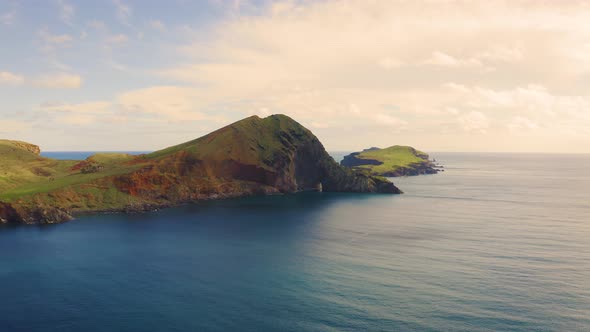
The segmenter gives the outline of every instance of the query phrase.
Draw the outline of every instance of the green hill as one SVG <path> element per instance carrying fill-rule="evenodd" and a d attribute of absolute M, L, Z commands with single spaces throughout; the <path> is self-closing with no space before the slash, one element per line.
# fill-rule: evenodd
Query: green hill
<path fill-rule="evenodd" d="M 197 139 L 145 155 L 137 156 L 122 154 L 97 154 L 82 161 L 63 161 L 40 157 L 38 147 L 24 142 L 0 141 L 0 222 L 47 223 L 68 220 L 76 213 L 106 211 L 141 211 L 205 199 L 213 199 L 262 194 L 290 193 L 308 190 L 318 190 L 338 192 L 369 192 L 402 193 L 392 183 L 382 178 L 366 175 L 340 166 L 328 155 L 320 142 L 311 132 L 289 117 L 282 115 L 274 115 L 262 119 L 255 116 L 244 119 Z"/>
<path fill-rule="evenodd" d="M 438 172 L 438 168 L 434 163 L 429 160 L 429 156 L 425 153 L 408 146 L 402 146 L 396 145 L 384 149 L 374 148 L 367 149 L 360 152 L 356 152 L 348 155 L 341 161 L 341 165 L 350 168 L 367 172 L 367 174 L 391 177 L 426 174 L 434 174 Z"/>

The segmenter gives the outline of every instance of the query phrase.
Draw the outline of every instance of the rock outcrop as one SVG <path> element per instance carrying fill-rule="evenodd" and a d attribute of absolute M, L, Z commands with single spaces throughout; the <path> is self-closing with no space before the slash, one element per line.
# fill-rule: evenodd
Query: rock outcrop
<path fill-rule="evenodd" d="M 38 205 L 36 206 L 23 205 L 19 204 L 4 203 L 0 202 L 0 223 L 19 223 L 26 224 L 49 223 L 59 223 L 73 219 L 73 216 L 69 213 L 58 207 Z"/>
<path fill-rule="evenodd" d="M 39 146 L 25 142 L 12 140 L 2 140 L 4 144 L 11 145 L 15 147 L 13 148 L 20 149 L 27 151 L 36 155 L 39 155 L 41 151 Z"/>

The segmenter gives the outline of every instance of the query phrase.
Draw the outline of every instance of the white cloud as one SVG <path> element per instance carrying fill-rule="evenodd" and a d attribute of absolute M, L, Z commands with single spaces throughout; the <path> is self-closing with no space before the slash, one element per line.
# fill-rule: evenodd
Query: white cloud
<path fill-rule="evenodd" d="M 203 120 L 225 123 L 229 120 L 220 116 L 212 116 L 196 111 L 202 105 L 201 101 L 202 97 L 196 89 L 183 87 L 169 86 L 158 86 L 149 88 L 128 91 L 115 96 L 112 101 L 96 101 L 80 103 L 69 103 L 57 102 L 45 103 L 39 106 L 38 110 L 52 115 L 58 122 L 69 125 L 89 125 L 101 123 L 124 124 L 132 117 L 134 124 L 160 124 L 164 122 L 179 123 L 187 123 L 192 121 Z"/>
<path fill-rule="evenodd" d="M 512 118 L 511 122 L 507 125 L 508 129 L 513 133 L 519 134 L 521 133 L 539 128 L 539 125 L 534 121 L 526 117 L 521 116 L 517 116 Z"/>
<path fill-rule="evenodd" d="M 61 34 L 57 35 L 51 34 L 46 28 L 42 28 L 38 33 L 42 40 L 48 45 L 61 45 L 66 44 L 72 41 L 73 37 L 67 34 Z"/>
<path fill-rule="evenodd" d="M 130 18 L 132 14 L 132 10 L 130 6 L 124 3 L 120 0 L 113 0 L 113 4 L 115 5 L 117 18 L 118 18 L 121 23 L 128 25 L 129 23 L 129 18 Z"/>
<path fill-rule="evenodd" d="M 539 85 L 531 84 L 506 90 L 497 90 L 475 86 L 470 87 L 453 83 L 448 83 L 443 86 L 454 95 L 449 97 L 454 98 L 453 102 L 461 104 L 467 107 L 474 108 L 481 110 L 494 110 L 512 114 L 525 113 L 531 115 L 555 117 L 556 116 L 579 117 L 586 113 L 590 106 L 590 96 L 557 95 L 550 92 L 546 87 Z"/>
<path fill-rule="evenodd" d="M 200 101 L 201 95 L 197 89 L 191 88 L 171 86 L 157 86 L 138 90 L 128 91 L 118 96 L 117 103 L 123 111 L 136 114 L 140 113 L 149 114 L 170 121 L 187 121 L 202 120 L 208 118 L 208 116 L 198 111 L 199 107 L 203 105 Z"/>
<path fill-rule="evenodd" d="M 56 120 L 60 123 L 68 125 L 84 125 L 84 126 L 96 124 L 101 120 L 109 119 L 115 116 L 111 102 L 103 101 L 94 101 L 92 102 L 78 103 L 74 104 L 64 103 L 46 103 L 40 106 L 38 110 L 46 112 L 54 116 Z"/>
<path fill-rule="evenodd" d="M 449 89 L 450 91 L 463 94 L 471 91 L 470 88 L 464 85 L 452 82 L 442 84 L 443 88 Z"/>
<path fill-rule="evenodd" d="M 118 35 L 114 35 L 107 38 L 107 42 L 110 44 L 123 44 L 127 42 L 128 42 L 129 38 L 124 34 L 116 34 Z"/>
<path fill-rule="evenodd" d="M 502 45 L 497 45 L 476 55 L 477 58 L 492 61 L 517 62 L 522 60 L 525 58 L 524 49 L 521 45 L 510 46 Z"/>
<path fill-rule="evenodd" d="M 380 59 L 377 63 L 379 66 L 387 70 L 388 70 L 402 66 L 403 64 L 401 61 L 392 57 L 385 57 Z"/>
<path fill-rule="evenodd" d="M 22 121 L 5 119 L 0 119 L 0 134 L 13 134 L 30 128 L 30 124 L 26 122 Z"/>
<path fill-rule="evenodd" d="M 80 113 L 93 114 L 102 114 L 110 112 L 112 104 L 111 102 L 103 101 L 92 101 L 94 102 L 89 102 L 73 104 L 63 103 L 47 103 L 40 106 L 40 109 L 45 111 L 62 112 Z"/>
<path fill-rule="evenodd" d="M 149 23 L 149 24 L 152 28 L 157 30 L 162 31 L 166 30 L 166 26 L 165 25 L 162 21 L 158 20 L 151 20 Z"/>
<path fill-rule="evenodd" d="M 429 58 L 422 62 L 422 64 L 447 67 L 482 68 L 487 72 L 496 70 L 491 64 L 500 62 L 509 63 L 515 63 L 521 61 L 524 57 L 524 51 L 522 46 L 516 46 L 496 45 L 494 46 L 488 47 L 482 51 L 472 51 L 473 54 L 462 57 L 457 57 L 441 51 L 434 51 Z"/>
<path fill-rule="evenodd" d="M 380 113 L 378 113 L 372 116 L 377 124 L 379 124 L 389 126 L 400 126 L 402 127 L 407 125 L 407 122 L 400 119 L 396 117 L 386 114 Z"/>
<path fill-rule="evenodd" d="M 430 58 L 424 61 L 424 64 L 453 67 L 482 67 L 483 65 L 481 61 L 477 59 L 473 58 L 465 59 L 459 59 L 452 56 L 443 52 L 437 51 L 432 53 Z"/>
<path fill-rule="evenodd" d="M 87 125 L 96 123 L 96 116 L 92 115 L 84 114 L 67 114 L 69 115 L 65 115 L 58 118 L 58 121 L 65 124 L 74 125 Z"/>
<path fill-rule="evenodd" d="M 73 6 L 65 1 L 66 0 L 58 0 L 57 3 L 59 7 L 60 11 L 60 19 L 65 23 L 71 25 L 72 23 L 72 19 L 75 13 L 75 10 Z"/>
<path fill-rule="evenodd" d="M 183 29 L 148 18 L 140 18 L 147 31 L 163 30 L 178 32 L 167 43 L 186 38 L 171 56 L 160 63 L 173 64 L 168 67 L 145 70 L 162 76 L 166 85 L 113 94 L 109 116 L 154 122 L 154 126 L 182 126 L 191 121 L 204 119 L 235 120 L 249 114 L 285 113 L 316 129 L 328 148 L 345 149 L 382 144 L 396 144 L 407 137 L 406 143 L 427 149 L 437 145 L 442 131 L 447 145 L 458 150 L 463 146 L 481 146 L 493 151 L 502 139 L 518 132 L 526 132 L 569 147 L 573 145 L 564 138 L 566 133 L 587 133 L 590 126 L 590 91 L 588 85 L 590 74 L 590 14 L 583 5 L 567 2 L 496 1 L 480 2 L 450 1 L 368 1 L 364 0 L 284 1 L 279 0 L 254 8 L 250 2 L 218 2 L 228 12 L 220 22 Z M 114 61 L 108 40 L 124 42 L 126 37 L 110 38 L 120 32 L 102 22 L 88 22 L 86 45 L 97 37 L 106 58 L 96 62 L 123 70 L 128 69 Z M 68 34 L 50 34 L 45 28 L 44 42 L 54 49 L 76 45 Z M 128 28 L 125 36 L 133 36 L 134 43 L 126 45 L 131 55 L 142 56 L 146 52 L 136 30 Z M 115 0 L 118 21 L 128 25 L 134 14 L 125 2 Z M 89 118 L 78 117 L 70 121 L 83 122 Z M 67 73 L 75 70 L 67 68 L 54 70 Z M 530 143 L 542 146 L 542 138 Z M 154 49 L 163 49 L 163 44 L 153 44 Z"/>
<path fill-rule="evenodd" d="M 322 122 L 311 122 L 311 126 L 312 128 L 323 129 L 331 127 L 327 124 Z"/>
<path fill-rule="evenodd" d="M 0 14 L 0 23 L 3 25 L 12 25 L 14 22 L 16 18 L 16 11 L 12 11 Z"/>
<path fill-rule="evenodd" d="M 398 1 L 384 2 L 353 1 L 331 1 L 303 3 L 280 1 L 270 5 L 265 15 L 243 16 L 218 25 L 210 34 L 214 37 L 203 40 L 196 37 L 195 42 L 180 49 L 183 55 L 195 55 L 195 61 L 160 71 L 165 77 L 198 85 L 212 102 L 232 105 L 233 110 L 245 109 L 252 113 L 261 107 L 290 114 L 307 122 L 361 125 L 357 115 L 347 111 L 349 103 L 362 106 L 364 121 L 371 121 L 375 125 L 386 123 L 407 124 L 407 120 L 400 117 L 399 113 L 445 117 L 451 115 L 446 109 L 450 108 L 458 113 L 470 106 L 467 102 L 457 105 L 448 104 L 450 97 L 435 89 L 446 78 L 472 79 L 465 70 L 457 75 L 456 70 L 475 68 L 473 76 L 491 73 L 492 67 L 502 71 L 501 66 L 520 61 L 526 56 L 526 43 L 506 38 L 506 23 L 500 16 L 489 17 L 489 13 L 502 11 L 496 5 L 485 8 L 463 4 L 441 4 L 433 3 L 426 7 L 418 3 Z M 484 37 L 475 38 L 466 27 L 475 21 Z M 381 105 L 393 103 L 400 104 L 400 109 L 384 115 Z M 433 74 L 426 64 L 448 67 L 448 72 Z M 430 121 L 412 122 L 412 126 L 435 126 Z M 449 88 L 470 90 L 460 82 Z M 441 31 L 455 38 L 440 38 Z M 451 19 L 442 12 L 458 13 Z M 438 122 L 448 121 L 439 117 Z M 209 105 L 203 101 L 202 107 Z"/>
<path fill-rule="evenodd" d="M 490 125 L 488 117 L 482 113 L 476 111 L 472 111 L 457 118 L 458 122 L 462 127 L 464 131 L 472 133 L 480 133 L 485 134 Z"/>
<path fill-rule="evenodd" d="M 33 86 L 41 87 L 45 88 L 68 89 L 76 89 L 82 87 L 83 80 L 81 76 L 75 74 L 61 73 L 56 73 L 54 74 L 49 74 L 43 75 L 33 79 L 31 82 Z"/>
<path fill-rule="evenodd" d="M 105 23 L 103 21 L 97 20 L 91 20 L 87 22 L 87 26 L 95 30 L 100 31 L 106 31 L 107 28 Z"/>
<path fill-rule="evenodd" d="M 0 84 L 9 85 L 21 85 L 24 81 L 24 77 L 18 74 L 13 73 L 5 71 L 0 71 Z"/>

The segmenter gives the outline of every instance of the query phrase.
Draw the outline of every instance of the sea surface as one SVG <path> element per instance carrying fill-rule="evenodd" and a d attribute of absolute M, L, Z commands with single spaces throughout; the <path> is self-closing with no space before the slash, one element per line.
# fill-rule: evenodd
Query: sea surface
<path fill-rule="evenodd" d="M 48 152 L 42 151 L 41 156 L 55 159 L 64 160 L 83 160 L 94 154 L 98 153 L 109 152 L 114 152 L 112 151 L 52 151 Z M 137 155 L 146 153 L 150 153 L 146 151 L 113 151 L 119 153 L 125 153 L 133 155 Z"/>
<path fill-rule="evenodd" d="M 61 225 L 0 227 L 0 331 L 463 331 L 590 331 L 590 155 L 480 154 L 432 153 L 432 157 L 447 167 L 445 172 L 435 175 L 393 179 L 405 192 L 404 196 L 318 193 L 213 201 L 142 214 L 89 215 Z"/>

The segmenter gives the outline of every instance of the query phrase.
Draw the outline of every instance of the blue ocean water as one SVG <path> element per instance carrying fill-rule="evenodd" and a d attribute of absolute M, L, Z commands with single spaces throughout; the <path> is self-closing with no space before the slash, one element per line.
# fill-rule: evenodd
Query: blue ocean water
<path fill-rule="evenodd" d="M 112 152 L 110 151 L 52 151 L 48 152 L 42 151 L 41 155 L 45 157 L 62 160 L 83 160 L 96 153 L 101 152 Z M 135 155 L 143 154 L 145 153 L 150 153 L 146 151 L 114 151 L 120 153 L 125 153 Z"/>
<path fill-rule="evenodd" d="M 394 179 L 405 192 L 404 196 L 313 193 L 207 202 L 143 214 L 90 215 L 56 226 L 0 226 L 0 331 L 411 331 L 590 331 L 590 155 L 462 154 L 439 153 L 431 155 L 447 167 L 444 174 Z"/>

